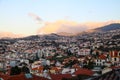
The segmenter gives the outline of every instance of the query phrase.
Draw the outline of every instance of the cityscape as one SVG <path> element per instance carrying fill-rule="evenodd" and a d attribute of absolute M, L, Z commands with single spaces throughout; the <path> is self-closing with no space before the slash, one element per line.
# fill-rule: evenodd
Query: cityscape
<path fill-rule="evenodd" d="M 104 29 L 106 29 L 105 27 L 115 26 L 113 25 L 119 26 L 118 28 L 111 30 L 107 31 L 85 32 L 72 36 L 65 36 L 52 33 L 53 34 L 45 35 L 35 35 L 23 38 L 6 39 L 2 39 L 0 40 L 0 44 L 1 48 L 0 49 L 1 61 L 0 65 L 1 69 L 1 72 L 6 74 L 6 75 L 10 74 L 11 75 L 17 75 L 23 72 L 26 73 L 30 73 L 38 76 L 43 77 L 49 80 L 50 79 L 55 80 L 54 78 L 60 77 L 60 80 L 64 78 L 72 80 L 94 80 L 99 79 L 99 80 L 103 79 L 108 80 L 112 79 L 113 80 L 119 80 L 120 57 L 120 24 L 110 24 L 112 25 L 105 26 Z M 22 67 L 26 67 L 30 69 L 28 70 L 26 69 L 22 71 L 18 72 L 11 69 L 12 68 L 16 67 L 17 66 L 22 69 Z"/>
<path fill-rule="evenodd" d="M 64 1 L 64 0 L 59 1 L 51 0 L 52 1 L 44 0 L 45 1 L 39 0 L 32 0 L 20 1 L 14 0 L 16 1 L 9 1 L 11 0 L 6 1 L 0 0 L 0 11 L 1 9 L 0 18 L 1 22 L 0 23 L 0 80 L 120 80 L 120 19 L 118 14 L 120 13 L 119 8 L 119 1 L 115 0 L 103 1 L 104 0 L 99 1 L 91 0 L 92 1 L 86 0 L 87 1 L 81 0 L 74 0 L 69 1 L 69 0 Z"/>

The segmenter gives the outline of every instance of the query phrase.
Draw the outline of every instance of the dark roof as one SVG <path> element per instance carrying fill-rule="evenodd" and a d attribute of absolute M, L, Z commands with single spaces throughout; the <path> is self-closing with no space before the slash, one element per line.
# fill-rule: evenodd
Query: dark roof
<path fill-rule="evenodd" d="M 102 75 L 93 79 L 94 80 L 120 80 L 120 68 L 118 69 L 113 69 L 112 71 Z"/>

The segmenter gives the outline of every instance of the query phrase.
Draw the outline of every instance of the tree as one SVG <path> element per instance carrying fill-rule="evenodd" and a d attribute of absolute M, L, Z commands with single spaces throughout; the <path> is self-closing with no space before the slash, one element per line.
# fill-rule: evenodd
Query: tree
<path fill-rule="evenodd" d="M 21 70 L 22 70 L 22 72 L 26 73 L 30 73 L 30 71 L 28 67 L 27 66 L 23 66 Z"/>
<path fill-rule="evenodd" d="M 17 75 L 21 73 L 21 69 L 19 68 L 17 67 L 19 66 L 14 66 L 16 67 L 12 67 L 10 73 L 10 75 Z"/>

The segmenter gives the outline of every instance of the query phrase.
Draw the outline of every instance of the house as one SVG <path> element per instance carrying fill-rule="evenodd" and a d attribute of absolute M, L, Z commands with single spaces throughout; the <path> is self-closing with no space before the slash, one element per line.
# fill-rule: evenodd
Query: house
<path fill-rule="evenodd" d="M 106 54 L 103 54 L 99 55 L 99 56 L 95 61 L 96 65 L 99 66 L 104 66 L 107 58 L 105 55 Z"/>
<path fill-rule="evenodd" d="M 120 64 L 120 50 L 119 52 L 117 51 L 111 51 L 109 52 L 110 60 L 111 61 L 113 65 L 117 65 Z"/>
<path fill-rule="evenodd" d="M 90 55 L 90 49 L 79 49 L 81 50 L 77 53 L 80 55 L 87 56 L 85 55 Z"/>

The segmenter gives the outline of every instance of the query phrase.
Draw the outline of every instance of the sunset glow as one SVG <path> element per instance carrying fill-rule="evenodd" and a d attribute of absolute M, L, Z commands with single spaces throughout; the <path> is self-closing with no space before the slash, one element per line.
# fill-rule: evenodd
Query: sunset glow
<path fill-rule="evenodd" d="M 17 34 L 16 36 L 20 35 L 25 36 L 39 34 L 47 34 L 61 32 L 66 32 L 75 33 L 83 31 L 90 29 L 92 29 L 106 25 L 113 23 L 120 23 L 120 15 L 119 17 L 120 11 L 119 9 L 120 5 L 120 1 L 118 0 L 108 0 L 110 1 L 104 0 L 62 0 L 57 1 L 55 0 L 13 0 L 0 0 L 0 34 L 1 32 L 0 36 L 12 36 L 13 34 Z"/>

